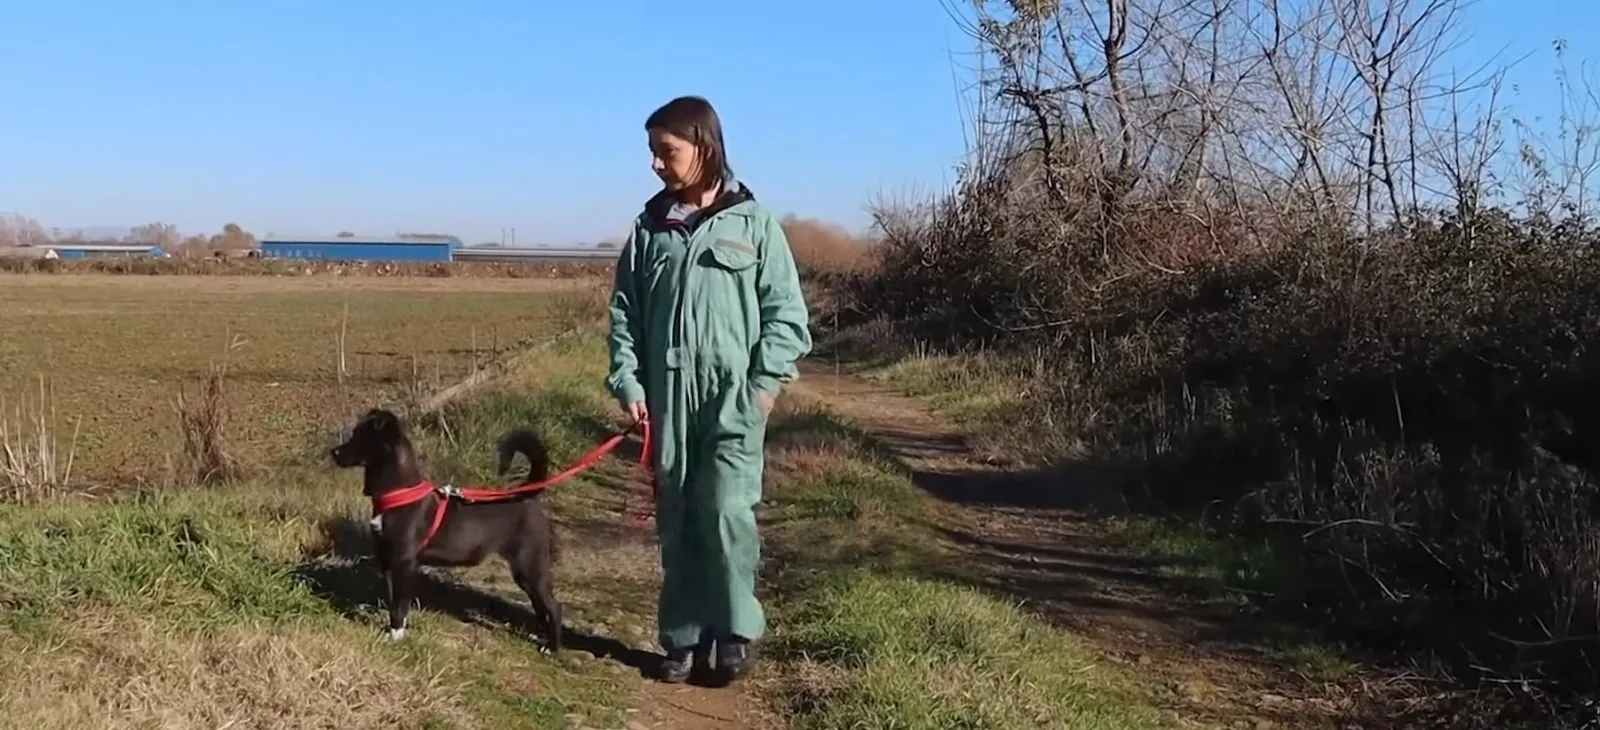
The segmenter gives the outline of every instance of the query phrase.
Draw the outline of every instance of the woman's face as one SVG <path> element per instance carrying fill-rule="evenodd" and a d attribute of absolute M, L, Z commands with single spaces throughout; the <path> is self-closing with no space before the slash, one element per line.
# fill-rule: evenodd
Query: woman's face
<path fill-rule="evenodd" d="M 681 191 L 699 179 L 701 164 L 699 150 L 688 140 L 661 129 L 650 129 L 649 133 L 649 145 L 652 156 L 652 169 L 661 180 L 669 191 Z"/>

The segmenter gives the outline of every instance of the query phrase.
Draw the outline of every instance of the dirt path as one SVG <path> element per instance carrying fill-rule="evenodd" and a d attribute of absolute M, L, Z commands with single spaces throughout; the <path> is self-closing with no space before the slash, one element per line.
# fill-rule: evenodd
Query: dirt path
<path fill-rule="evenodd" d="M 1107 658 L 1157 680 L 1165 706 L 1195 726 L 1250 729 L 1392 727 L 1393 717 L 1364 721 L 1357 717 L 1356 702 L 1335 687 L 1307 680 L 1258 645 L 1262 620 L 1242 601 L 1217 595 L 1161 574 L 1154 564 L 1117 547 L 1098 517 L 1119 507 L 1116 494 L 1077 474 L 1070 482 L 1058 476 L 1020 472 L 980 461 L 964 436 L 914 400 L 820 362 L 806 362 L 792 395 L 819 402 L 864 429 L 933 498 L 941 527 L 957 559 L 957 568 L 944 577 L 1014 596 L 1047 620 L 1092 641 Z M 766 730 L 778 725 L 749 686 L 736 690 L 663 685 L 646 681 L 629 730 Z M 654 540 L 635 533 L 633 549 L 654 549 Z"/>
<path fill-rule="evenodd" d="M 1097 516 L 1118 509 L 1119 498 L 1091 475 L 1029 474 L 979 462 L 961 433 L 939 421 L 917 402 L 821 362 L 808 362 L 795 390 L 812 395 L 865 430 L 909 470 L 914 481 L 935 499 L 945 534 L 959 555 L 956 579 L 1012 595 L 1054 623 L 1092 640 L 1110 659 L 1160 679 L 1167 706 L 1184 719 L 1221 727 L 1268 728 L 1315 728 L 1392 727 L 1393 716 L 1370 725 L 1356 718 L 1355 701 L 1336 687 L 1307 680 L 1258 645 L 1263 621 L 1238 597 L 1219 596 L 1160 574 L 1154 564 L 1117 547 Z"/>
<path fill-rule="evenodd" d="M 689 683 L 674 685 L 664 684 L 643 676 L 659 658 L 653 639 L 653 609 L 640 612 L 639 607 L 653 604 L 660 579 L 658 549 L 653 527 L 642 529 L 622 525 L 612 518 L 565 527 L 561 538 L 564 545 L 581 546 L 565 551 L 562 561 L 568 571 L 603 577 L 600 590 L 613 597 L 630 615 L 632 646 L 625 649 L 608 640 L 574 641 L 574 648 L 626 665 L 627 671 L 640 673 L 634 701 L 625 726 L 626 730 L 777 730 L 780 725 L 759 699 L 755 688 L 770 675 L 765 666 L 743 684 L 730 688 L 706 688 Z M 619 626 L 602 627 L 598 633 L 613 635 Z"/>
<path fill-rule="evenodd" d="M 642 693 L 645 700 L 638 717 L 629 726 L 629 730 L 761 730 L 776 727 L 775 722 L 749 690 L 708 689 L 685 685 L 670 686 L 651 682 Z"/>

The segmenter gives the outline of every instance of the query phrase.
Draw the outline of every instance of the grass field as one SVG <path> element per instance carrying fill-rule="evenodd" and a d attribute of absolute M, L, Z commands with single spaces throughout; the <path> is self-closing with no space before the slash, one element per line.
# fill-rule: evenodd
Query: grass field
<path fill-rule="evenodd" d="M 411 350 L 448 380 L 471 371 L 474 326 L 502 321 L 501 344 L 558 333 L 500 379 L 412 427 L 431 477 L 450 483 L 492 484 L 490 445 L 507 427 L 532 424 L 550 440 L 553 461 L 566 465 L 618 424 L 619 414 L 600 389 L 606 349 L 595 328 L 597 298 L 584 284 L 527 281 L 215 279 L 59 276 L 0 281 L 8 379 L 25 389 L 33 372 L 53 366 L 60 400 L 99 414 L 86 458 L 102 475 L 136 472 L 144 449 L 175 449 L 169 402 L 179 381 L 198 381 L 232 332 L 248 340 L 230 354 L 229 397 L 238 401 L 230 443 L 263 451 L 259 468 L 233 483 L 197 487 L 157 479 L 90 499 L 68 493 L 0 513 L 0 717 L 30 728 L 164 727 L 618 728 L 654 704 L 632 664 L 653 647 L 657 560 L 652 531 L 629 528 L 619 512 L 625 495 L 641 493 L 625 462 L 617 459 L 551 494 L 563 541 L 556 588 L 567 610 L 569 652 L 543 657 L 529 639 L 527 604 L 497 561 L 470 570 L 436 571 L 406 643 L 382 642 L 382 579 L 364 559 L 366 510 L 357 475 L 305 457 L 323 445 L 317 435 L 406 383 Z M 813 395 L 783 397 L 771 423 L 765 588 L 773 621 L 772 665 L 749 689 L 783 726 L 810 728 L 1162 728 L 1135 681 L 1119 676 L 1082 643 L 992 596 L 929 576 L 940 557 L 928 504 L 903 471 L 881 457 L 869 438 Z M 332 371 L 336 329 L 346 301 L 351 305 L 347 353 L 365 353 L 371 362 L 341 389 Z"/>
<path fill-rule="evenodd" d="M 183 449 L 173 402 L 182 388 L 193 398 L 213 365 L 226 367 L 235 443 L 248 468 L 272 465 L 303 445 L 324 421 L 370 403 L 398 398 L 412 389 L 457 380 L 528 339 L 553 333 L 567 313 L 552 297 L 584 285 L 568 280 L 286 277 L 183 277 L 0 275 L 0 399 L 13 422 L 17 410 L 38 411 L 41 377 L 50 393 L 64 460 L 76 421 L 82 419 L 73 456 L 76 475 L 97 483 L 165 479 Z M 337 372 L 342 330 L 345 377 Z"/>

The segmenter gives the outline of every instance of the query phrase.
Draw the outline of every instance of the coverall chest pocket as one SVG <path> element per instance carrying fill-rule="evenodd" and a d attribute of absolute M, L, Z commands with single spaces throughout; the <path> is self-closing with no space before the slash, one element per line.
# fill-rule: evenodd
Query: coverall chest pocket
<path fill-rule="evenodd" d="M 759 261 L 754 247 L 740 240 L 728 238 L 717 238 L 697 256 L 699 284 L 697 288 L 697 310 L 703 313 L 700 328 L 705 341 L 715 353 L 710 358 L 718 369 L 744 374 L 749 365 L 750 350 L 759 332 L 758 303 L 756 292 L 756 279 Z"/>
<path fill-rule="evenodd" d="M 718 284 L 728 288 L 727 293 L 738 296 L 753 288 L 755 267 L 758 262 L 757 252 L 754 247 L 744 241 L 726 238 L 718 238 L 707 248 L 701 258 L 701 264 L 712 270 L 707 272 L 708 280 L 719 280 Z"/>

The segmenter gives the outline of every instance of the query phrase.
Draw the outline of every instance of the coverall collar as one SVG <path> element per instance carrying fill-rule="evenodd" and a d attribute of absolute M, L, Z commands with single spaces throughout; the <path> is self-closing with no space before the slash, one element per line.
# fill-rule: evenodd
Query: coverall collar
<path fill-rule="evenodd" d="M 680 203 L 670 191 L 662 190 L 650 199 L 645 206 L 647 228 L 655 232 L 680 227 L 692 232 L 702 223 L 718 213 L 741 203 L 754 200 L 754 194 L 741 182 L 726 173 L 722 192 L 711 205 L 701 209 L 692 210 Z"/>

